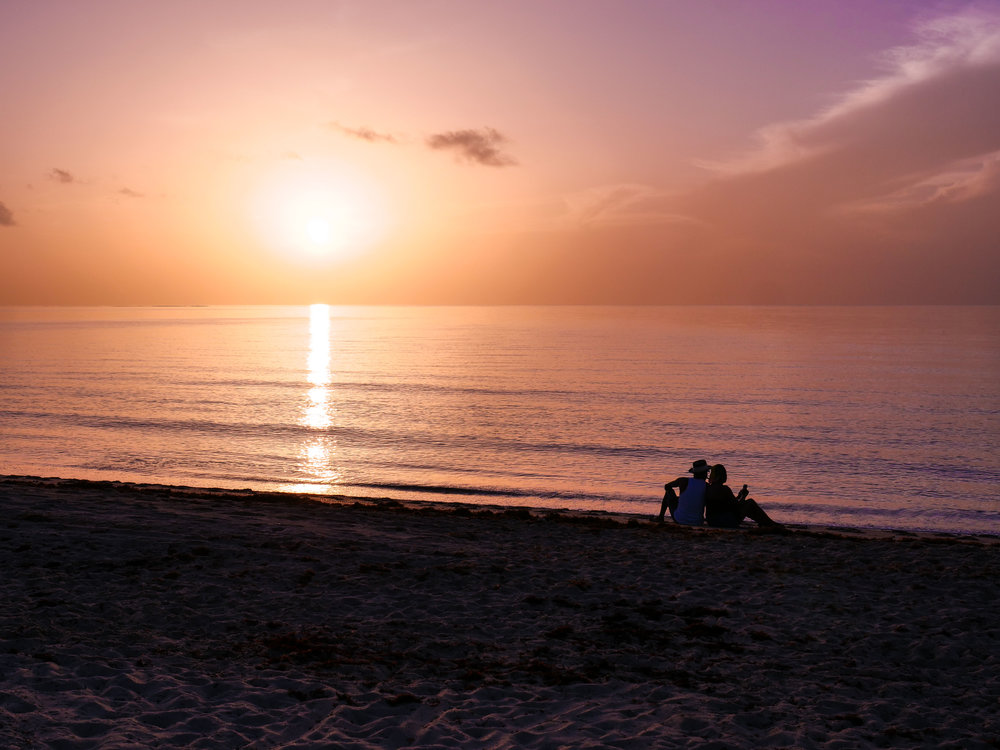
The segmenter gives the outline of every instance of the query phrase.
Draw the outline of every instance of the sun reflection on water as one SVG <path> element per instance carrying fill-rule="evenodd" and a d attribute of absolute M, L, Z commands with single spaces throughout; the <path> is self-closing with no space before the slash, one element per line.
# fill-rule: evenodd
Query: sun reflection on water
<path fill-rule="evenodd" d="M 312 304 L 310 308 L 309 337 L 309 353 L 307 361 L 308 371 L 308 381 L 318 387 L 329 385 L 331 381 L 330 364 L 330 307 L 325 304 Z"/>
<path fill-rule="evenodd" d="M 325 304 L 314 304 L 310 306 L 309 325 L 309 351 L 307 359 L 307 382 L 312 386 L 308 391 L 300 424 L 316 431 L 299 449 L 299 471 L 307 477 L 307 483 L 297 484 L 286 487 L 289 491 L 314 492 L 330 491 L 328 486 L 335 483 L 342 477 L 340 472 L 335 466 L 336 438 L 327 431 L 334 423 L 333 417 L 334 407 L 330 399 L 331 369 L 330 325 L 330 307 Z"/>
<path fill-rule="evenodd" d="M 330 362 L 330 331 L 329 306 L 324 304 L 315 304 L 310 307 L 309 336 L 309 352 L 307 360 L 308 375 L 306 380 L 314 386 L 308 391 L 308 400 L 302 422 L 305 426 L 317 429 L 324 429 L 330 427 L 332 423 L 329 400 L 329 385 L 331 381 Z"/>
<path fill-rule="evenodd" d="M 317 386 L 310 389 L 308 393 L 308 404 L 305 409 L 303 420 L 303 425 L 317 429 L 323 429 L 331 426 L 332 420 L 329 413 L 328 392 L 325 387 Z"/>
<path fill-rule="evenodd" d="M 329 483 L 337 481 L 340 477 L 340 472 L 330 463 L 335 453 L 335 445 L 331 445 L 332 438 L 319 438 L 305 444 L 300 451 L 302 459 L 302 468 L 314 479 L 323 483 Z"/>

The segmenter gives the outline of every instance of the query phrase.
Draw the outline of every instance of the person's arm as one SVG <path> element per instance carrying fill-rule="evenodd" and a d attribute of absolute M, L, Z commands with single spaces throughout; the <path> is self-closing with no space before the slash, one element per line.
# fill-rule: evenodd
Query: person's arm
<path fill-rule="evenodd" d="M 688 483 L 688 477 L 680 477 L 664 485 L 665 492 L 661 509 L 661 517 L 667 506 L 675 507 L 677 502 L 679 502 L 679 496 L 674 488 L 679 488 L 682 494 Z"/>
<path fill-rule="evenodd" d="M 662 522 L 667 511 L 670 510 L 672 516 L 677 506 L 679 499 L 674 489 L 680 487 L 682 491 L 687 486 L 688 478 L 684 477 L 680 477 L 664 485 L 665 491 L 659 514 L 656 518 L 657 521 Z"/>
<path fill-rule="evenodd" d="M 718 488 L 718 491 L 720 499 L 720 506 L 728 512 L 738 513 L 738 499 L 731 489 L 728 485 L 723 485 Z"/>

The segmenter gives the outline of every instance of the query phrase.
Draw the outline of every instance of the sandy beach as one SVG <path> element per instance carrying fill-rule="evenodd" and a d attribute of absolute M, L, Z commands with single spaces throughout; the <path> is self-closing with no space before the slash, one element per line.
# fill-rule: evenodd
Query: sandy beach
<path fill-rule="evenodd" d="M 14 748 L 189 747 L 196 748 L 458 748 L 999 747 L 1000 737 L 1000 538 L 793 528 L 790 534 L 690 529 L 638 519 L 345 499 L 322 502 L 299 496 L 11 477 L 0 480 L 0 746 Z"/>

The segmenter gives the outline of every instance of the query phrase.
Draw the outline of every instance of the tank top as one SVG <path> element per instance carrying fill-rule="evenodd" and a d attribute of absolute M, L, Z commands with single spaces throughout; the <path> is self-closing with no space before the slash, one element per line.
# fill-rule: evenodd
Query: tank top
<path fill-rule="evenodd" d="M 687 525 L 702 525 L 704 513 L 704 500 L 707 484 L 705 479 L 691 477 L 684 491 L 680 494 L 677 508 L 673 515 L 676 523 Z"/>

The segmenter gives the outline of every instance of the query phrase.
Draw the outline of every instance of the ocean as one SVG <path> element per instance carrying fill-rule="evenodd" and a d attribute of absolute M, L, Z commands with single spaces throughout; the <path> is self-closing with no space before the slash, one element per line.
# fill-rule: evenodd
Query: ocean
<path fill-rule="evenodd" d="M 0 473 L 9 474 L 557 508 L 611 511 L 652 516 L 658 509 L 665 482 L 684 474 L 695 458 L 725 464 L 734 490 L 746 483 L 759 503 L 779 521 L 852 527 L 1000 534 L 1000 307 L 309 307 L 0 308 Z"/>

